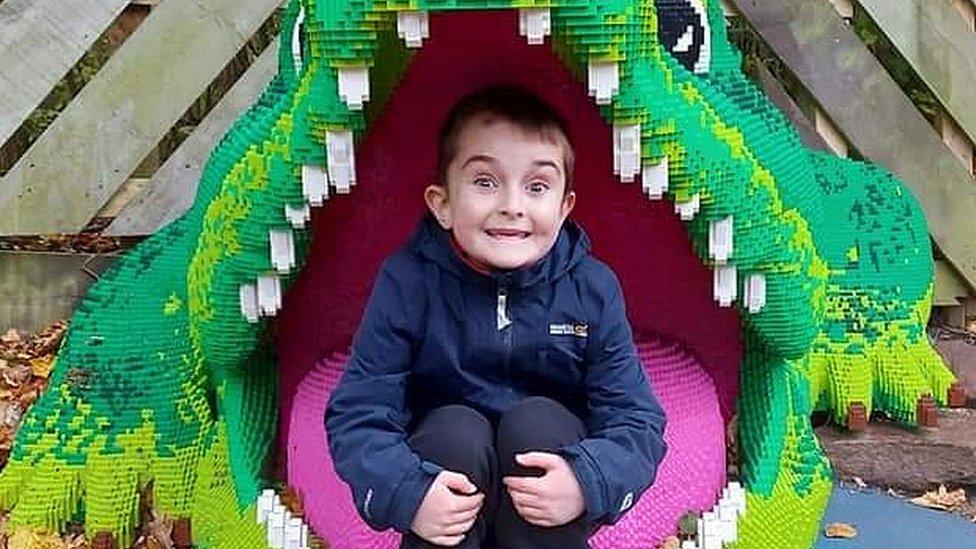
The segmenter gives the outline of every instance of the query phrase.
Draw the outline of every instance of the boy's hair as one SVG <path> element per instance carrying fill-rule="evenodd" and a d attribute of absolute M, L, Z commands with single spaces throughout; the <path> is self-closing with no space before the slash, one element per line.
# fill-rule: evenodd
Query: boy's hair
<path fill-rule="evenodd" d="M 565 175 L 564 197 L 573 189 L 573 171 L 575 156 L 562 118 L 539 97 L 519 87 L 503 85 L 497 85 L 481 89 L 462 98 L 452 107 L 440 129 L 437 144 L 437 166 L 436 183 L 446 188 L 448 166 L 457 153 L 457 143 L 461 132 L 467 123 L 479 115 L 485 115 L 503 118 L 524 130 L 537 133 L 542 137 L 560 145 L 563 150 L 563 167 Z"/>

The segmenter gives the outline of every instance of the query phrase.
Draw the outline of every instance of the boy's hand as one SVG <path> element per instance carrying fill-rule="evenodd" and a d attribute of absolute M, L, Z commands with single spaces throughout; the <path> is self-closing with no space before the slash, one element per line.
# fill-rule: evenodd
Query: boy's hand
<path fill-rule="evenodd" d="M 540 477 L 509 476 L 502 478 L 516 510 L 527 521 L 535 525 L 546 527 L 560 526 L 577 518 L 585 510 L 585 503 L 581 488 L 569 463 L 559 455 L 545 452 L 529 452 L 515 455 L 517 463 L 523 466 L 542 468 L 546 473 Z"/>
<path fill-rule="evenodd" d="M 478 489 L 464 474 L 445 470 L 439 473 L 428 490 L 414 518 L 411 528 L 418 536 L 434 544 L 445 546 L 456 546 L 463 540 L 465 534 L 471 529 L 483 503 L 484 493 L 474 494 Z"/>

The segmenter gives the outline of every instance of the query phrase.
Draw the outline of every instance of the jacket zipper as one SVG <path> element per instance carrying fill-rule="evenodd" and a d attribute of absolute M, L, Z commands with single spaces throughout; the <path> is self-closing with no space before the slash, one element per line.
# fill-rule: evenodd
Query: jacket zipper
<path fill-rule="evenodd" d="M 498 331 L 500 331 L 503 345 L 503 366 L 507 377 L 511 382 L 511 374 L 510 363 L 512 347 L 513 328 L 508 328 L 513 324 L 508 314 L 508 302 L 509 294 L 507 286 L 500 283 L 497 292 L 496 322 Z M 513 391 L 510 381 L 508 385 L 509 391 Z"/>

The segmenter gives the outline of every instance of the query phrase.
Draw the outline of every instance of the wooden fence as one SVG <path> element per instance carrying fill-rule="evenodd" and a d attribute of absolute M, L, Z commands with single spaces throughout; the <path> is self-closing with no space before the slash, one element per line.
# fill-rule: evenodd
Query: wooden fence
<path fill-rule="evenodd" d="M 0 153 L 16 151 L 0 181 L 0 327 L 31 329 L 69 315 L 74 301 L 108 260 L 92 255 L 2 250 L 3 237 L 81 232 L 99 219 L 103 234 L 137 239 L 179 216 L 191 204 L 201 170 L 211 148 L 238 114 L 255 99 L 276 70 L 276 42 L 266 46 L 226 90 L 172 152 L 162 147 L 186 113 L 217 80 L 228 77 L 226 68 L 272 19 L 282 0 L 0 0 Z M 924 206 L 938 251 L 937 304 L 962 308 L 976 286 L 976 185 L 973 175 L 976 132 L 976 7 L 973 0 L 778 0 L 774 2 L 723 0 L 728 22 L 743 27 L 772 54 L 754 73 L 768 93 L 794 121 L 808 144 L 876 161 L 908 181 Z M 55 88 L 106 35 L 115 32 L 129 35 L 37 138 L 18 148 L 24 129 Z M 936 98 L 938 114 L 923 113 L 902 83 L 895 81 L 850 22 L 858 16 L 872 20 L 921 84 Z"/>

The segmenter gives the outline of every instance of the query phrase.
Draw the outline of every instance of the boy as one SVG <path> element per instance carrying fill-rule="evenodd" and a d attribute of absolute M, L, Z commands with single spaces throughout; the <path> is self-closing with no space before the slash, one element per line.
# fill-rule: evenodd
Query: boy
<path fill-rule="evenodd" d="M 358 513 L 375 530 L 391 527 L 404 534 L 401 548 L 501 546 L 506 549 L 583 549 L 596 526 L 616 523 L 651 483 L 666 449 L 663 439 L 665 419 L 639 364 L 617 277 L 606 265 L 589 255 L 590 242 L 580 226 L 566 218 L 576 203 L 572 185 L 573 153 L 561 120 L 538 97 L 516 88 L 494 86 L 464 98 L 451 110 L 438 138 L 438 182 L 425 189 L 424 198 L 429 210 L 408 243 L 383 262 L 355 339 L 350 362 L 328 405 L 325 424 L 336 471 L 351 486 Z"/>

